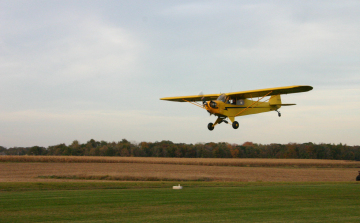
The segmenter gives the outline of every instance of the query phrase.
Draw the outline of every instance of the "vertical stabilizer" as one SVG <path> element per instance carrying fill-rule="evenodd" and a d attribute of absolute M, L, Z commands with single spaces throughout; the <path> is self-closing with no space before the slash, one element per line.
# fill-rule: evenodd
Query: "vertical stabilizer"
<path fill-rule="evenodd" d="M 269 101 L 270 105 L 281 105 L 281 96 L 279 95 L 275 95 L 271 96 L 271 97 Z"/>
<path fill-rule="evenodd" d="M 282 104 L 281 101 L 281 96 L 279 95 L 275 95 L 271 96 L 271 97 L 269 101 L 270 106 L 274 106 L 276 108 L 275 110 L 280 108 Z"/>
<path fill-rule="evenodd" d="M 271 105 L 274 109 L 275 107 L 275 110 L 280 108 L 282 106 L 288 106 L 297 105 L 295 104 L 282 104 L 280 95 L 275 95 L 271 96 L 271 97 L 269 101 L 270 107 Z"/>

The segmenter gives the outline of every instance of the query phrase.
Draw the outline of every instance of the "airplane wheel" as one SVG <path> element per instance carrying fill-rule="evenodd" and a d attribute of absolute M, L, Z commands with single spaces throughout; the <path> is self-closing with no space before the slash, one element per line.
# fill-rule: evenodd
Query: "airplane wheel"
<path fill-rule="evenodd" d="M 281 113 L 278 113 L 278 117 L 281 117 Z"/>
<path fill-rule="evenodd" d="M 232 124 L 232 126 L 235 130 L 236 129 L 239 127 L 239 123 L 236 121 L 235 120 Z"/>
<path fill-rule="evenodd" d="M 213 123 L 209 123 L 208 126 L 208 128 L 211 132 L 214 128 Z"/>

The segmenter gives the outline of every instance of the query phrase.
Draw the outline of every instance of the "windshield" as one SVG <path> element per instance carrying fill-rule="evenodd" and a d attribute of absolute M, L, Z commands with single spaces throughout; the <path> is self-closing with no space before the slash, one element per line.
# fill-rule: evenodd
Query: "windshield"
<path fill-rule="evenodd" d="M 226 98 L 226 94 L 222 94 L 216 99 L 223 102 L 225 102 Z"/>

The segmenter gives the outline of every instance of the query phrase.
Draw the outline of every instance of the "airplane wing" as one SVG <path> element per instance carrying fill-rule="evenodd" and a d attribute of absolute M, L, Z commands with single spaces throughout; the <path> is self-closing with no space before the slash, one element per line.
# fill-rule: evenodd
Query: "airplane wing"
<path fill-rule="evenodd" d="M 216 100 L 220 94 L 206 94 L 204 95 L 200 95 L 186 96 L 182 96 L 170 97 L 160 98 L 160 100 L 165 100 L 172 101 L 181 102 L 192 101 L 190 102 L 198 101 L 202 101 L 203 96 L 205 100 L 208 101 L 212 100 Z"/>
<path fill-rule="evenodd" d="M 227 93 L 226 95 L 229 96 L 234 96 L 237 98 L 241 99 L 258 97 L 262 97 L 266 95 L 269 96 L 273 95 L 286 94 L 297 93 L 310 91 L 314 88 L 310 86 L 301 85 L 299 86 L 291 86 L 274 88 L 262 89 L 257 90 L 243 91 Z"/>
<path fill-rule="evenodd" d="M 226 93 L 227 96 L 234 96 L 239 99 L 243 99 L 250 98 L 267 96 L 283 94 L 297 93 L 309 91 L 313 89 L 313 87 L 309 86 L 287 86 L 289 87 L 284 87 L 272 88 L 255 90 Z M 202 101 L 203 96 L 206 101 L 215 100 L 222 94 L 207 94 L 205 95 L 181 96 L 171 97 L 160 98 L 160 100 L 164 100 L 180 102 L 192 101 Z"/>

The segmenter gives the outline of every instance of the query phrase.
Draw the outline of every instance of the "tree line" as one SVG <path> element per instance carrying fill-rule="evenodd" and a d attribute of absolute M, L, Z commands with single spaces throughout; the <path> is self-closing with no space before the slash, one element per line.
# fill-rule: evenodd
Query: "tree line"
<path fill-rule="evenodd" d="M 360 161 L 360 146 L 350 146 L 341 144 L 315 144 L 310 142 L 301 144 L 294 143 L 282 144 L 258 144 L 250 142 L 246 142 L 241 145 L 222 142 L 216 143 L 213 142 L 207 143 L 187 144 L 183 143 L 174 143 L 170 141 L 152 142 L 144 142 L 138 143 L 130 142 L 125 139 L 118 142 L 97 141 L 91 138 L 88 142 L 81 144 L 76 140 L 69 145 L 62 144 L 46 147 L 48 148 L 38 146 L 28 147 L 17 147 L 7 148 L 0 146 L 0 155 L 54 155 L 77 156 L 111 156 L 134 157 L 158 157 L 213 158 L 285 158 L 308 159 L 324 159 L 347 160 L 353 160 Z"/>

